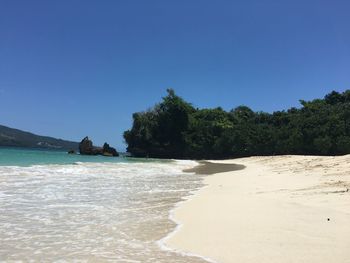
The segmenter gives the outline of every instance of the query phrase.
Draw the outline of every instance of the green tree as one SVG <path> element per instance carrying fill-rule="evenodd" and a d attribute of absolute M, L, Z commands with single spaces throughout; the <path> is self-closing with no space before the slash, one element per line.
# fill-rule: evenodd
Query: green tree
<path fill-rule="evenodd" d="M 134 156 L 146 156 L 164 158 L 190 158 L 197 159 L 208 158 L 212 159 L 258 155 L 291 154 L 304 154 L 333 155 L 350 153 L 350 89 L 342 93 L 334 91 L 328 94 L 324 98 L 308 101 L 300 100 L 301 108 L 292 108 L 285 111 L 277 111 L 273 113 L 256 112 L 245 106 L 239 106 L 228 112 L 219 107 L 212 109 L 196 109 L 190 104 L 175 94 L 174 90 L 169 89 L 161 102 L 147 111 L 133 114 L 133 126 L 123 134 L 128 146 L 127 150 Z"/>

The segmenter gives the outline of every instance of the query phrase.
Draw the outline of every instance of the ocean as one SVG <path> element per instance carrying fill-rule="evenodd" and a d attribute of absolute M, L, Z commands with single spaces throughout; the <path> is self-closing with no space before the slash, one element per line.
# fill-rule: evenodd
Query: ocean
<path fill-rule="evenodd" d="M 0 261 L 47 262 L 153 262 L 171 263 L 176 262 L 206 262 L 204 259 L 172 250 L 164 246 L 162 241 L 178 227 L 169 217 L 176 204 L 202 186 L 202 177 L 191 173 L 184 173 L 182 169 L 191 168 L 197 164 L 193 161 L 138 159 L 123 157 L 114 158 L 110 157 L 70 155 L 64 152 L 7 148 L 0 148 Z"/>

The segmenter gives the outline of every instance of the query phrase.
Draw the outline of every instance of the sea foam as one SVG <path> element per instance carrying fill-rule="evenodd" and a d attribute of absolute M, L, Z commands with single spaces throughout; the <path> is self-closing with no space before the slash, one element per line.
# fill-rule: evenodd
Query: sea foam
<path fill-rule="evenodd" d="M 171 209 L 186 196 L 201 186 L 201 178 L 194 174 L 181 172 L 194 166 L 197 162 L 172 160 L 164 161 L 146 160 L 142 162 L 135 161 L 123 162 L 75 162 L 71 164 L 56 164 L 34 165 L 25 167 L 17 166 L 0 166 L 0 236 L 2 243 L 0 250 L 0 259 L 7 260 L 39 261 L 43 259 L 50 261 L 63 260 L 129 262 L 206 262 L 201 258 L 178 253 L 160 248 L 156 243 L 176 228 L 176 224 L 168 218 Z"/>

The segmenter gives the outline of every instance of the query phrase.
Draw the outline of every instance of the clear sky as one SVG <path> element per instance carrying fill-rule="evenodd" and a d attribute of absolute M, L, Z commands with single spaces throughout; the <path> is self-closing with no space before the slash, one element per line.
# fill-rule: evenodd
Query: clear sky
<path fill-rule="evenodd" d="M 350 1 L 275 0 L 237 1 L 205 0 L 127 0 L 93 1 L 83 0 L 35 1 L 0 0 L 0 124 L 6 125 L 40 134 L 78 141 L 88 134 L 97 145 L 107 141 L 121 150 L 125 149 L 121 133 L 131 126 L 133 112 L 142 111 L 160 101 L 167 88 L 172 87 L 178 94 L 198 108 L 222 106 L 226 111 L 243 104 L 255 110 L 271 112 L 299 105 L 298 100 L 322 97 L 332 90 L 343 91 L 350 88 Z"/>

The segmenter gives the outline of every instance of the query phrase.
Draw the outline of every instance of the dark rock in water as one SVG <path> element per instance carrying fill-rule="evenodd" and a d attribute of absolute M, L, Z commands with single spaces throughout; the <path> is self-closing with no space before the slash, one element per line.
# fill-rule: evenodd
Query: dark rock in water
<path fill-rule="evenodd" d="M 80 143 L 79 146 L 79 150 L 80 154 L 85 155 L 94 155 L 93 152 L 93 145 L 91 139 L 90 141 L 87 135 Z"/>
<path fill-rule="evenodd" d="M 76 154 L 75 150 L 70 150 L 69 149 L 68 154 Z"/>
<path fill-rule="evenodd" d="M 80 142 L 79 147 L 80 154 L 85 155 L 95 155 L 114 156 L 119 156 L 119 155 L 115 148 L 108 146 L 110 145 L 106 143 L 102 146 L 104 147 L 95 147 L 90 139 L 87 136 Z"/>
<path fill-rule="evenodd" d="M 109 146 L 109 144 L 105 143 L 104 142 L 103 149 L 103 155 L 108 156 L 119 156 L 119 154 L 115 148 Z"/>

